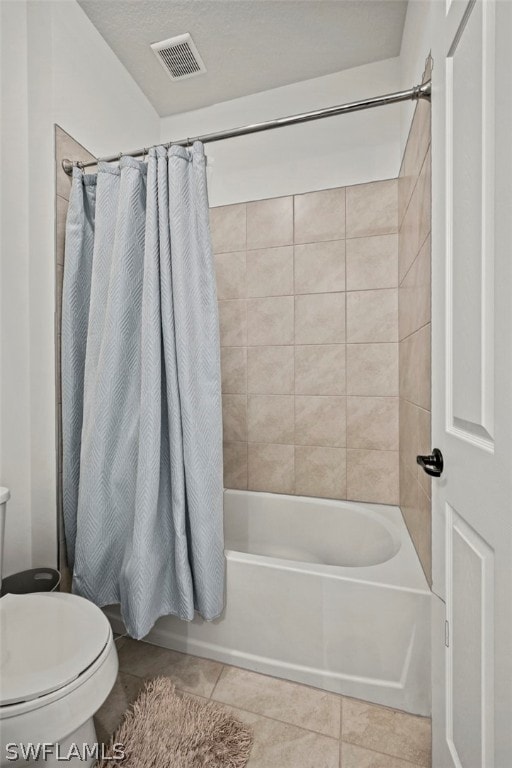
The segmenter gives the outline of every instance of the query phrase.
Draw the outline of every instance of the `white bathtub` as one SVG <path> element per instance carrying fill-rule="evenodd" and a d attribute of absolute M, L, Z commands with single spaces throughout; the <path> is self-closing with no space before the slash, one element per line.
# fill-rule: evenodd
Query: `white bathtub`
<path fill-rule="evenodd" d="M 430 591 L 398 507 L 229 490 L 224 495 L 227 572 L 226 608 L 222 618 L 209 624 L 198 618 L 189 624 L 171 617 L 161 618 L 147 638 L 149 642 L 423 715 L 430 714 Z M 110 613 L 115 629 L 122 630 L 119 620 Z"/>

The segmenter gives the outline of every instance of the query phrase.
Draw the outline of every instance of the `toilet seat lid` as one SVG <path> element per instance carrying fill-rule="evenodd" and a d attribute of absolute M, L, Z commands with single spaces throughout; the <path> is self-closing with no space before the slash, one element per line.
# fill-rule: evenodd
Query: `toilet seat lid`
<path fill-rule="evenodd" d="M 100 609 L 84 598 L 64 593 L 35 593 L 24 595 L 7 594 L 0 599 L 0 706 L 34 699 L 59 689 L 73 681 L 95 661 L 104 649 L 111 634 L 110 624 Z"/>

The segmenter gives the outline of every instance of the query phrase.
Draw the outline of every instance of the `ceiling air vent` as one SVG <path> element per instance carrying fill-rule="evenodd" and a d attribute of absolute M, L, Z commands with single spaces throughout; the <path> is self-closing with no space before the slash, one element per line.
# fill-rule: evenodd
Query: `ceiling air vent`
<path fill-rule="evenodd" d="M 187 78 L 201 73 L 206 72 L 206 68 L 192 39 L 190 33 L 187 33 L 159 42 L 151 44 L 151 48 L 159 61 L 169 76 L 174 80 Z"/>

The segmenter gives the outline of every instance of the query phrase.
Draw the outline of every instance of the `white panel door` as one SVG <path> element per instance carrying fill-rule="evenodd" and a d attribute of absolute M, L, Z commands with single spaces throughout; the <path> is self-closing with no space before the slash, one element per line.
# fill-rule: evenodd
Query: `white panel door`
<path fill-rule="evenodd" d="M 432 169 L 433 231 L 433 445 L 443 450 L 445 470 L 433 489 L 433 590 L 436 594 L 433 621 L 433 768 L 512 768 L 512 240 L 512 3 L 507 0 L 435 0 L 432 5 L 433 19 Z"/>

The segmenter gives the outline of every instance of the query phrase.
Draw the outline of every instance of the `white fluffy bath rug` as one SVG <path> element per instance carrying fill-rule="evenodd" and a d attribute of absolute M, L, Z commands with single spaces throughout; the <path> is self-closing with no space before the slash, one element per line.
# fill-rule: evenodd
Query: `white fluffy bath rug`
<path fill-rule="evenodd" d="M 252 733 L 250 728 L 214 702 L 199 700 L 178 692 L 169 678 L 159 677 L 147 682 L 135 701 L 126 712 L 122 723 L 113 736 L 107 755 L 114 755 L 113 745 L 122 743 L 126 757 L 120 761 L 104 760 L 97 763 L 97 768 L 110 768 L 117 765 L 127 768 L 244 768 L 248 761 L 252 743 Z"/>

